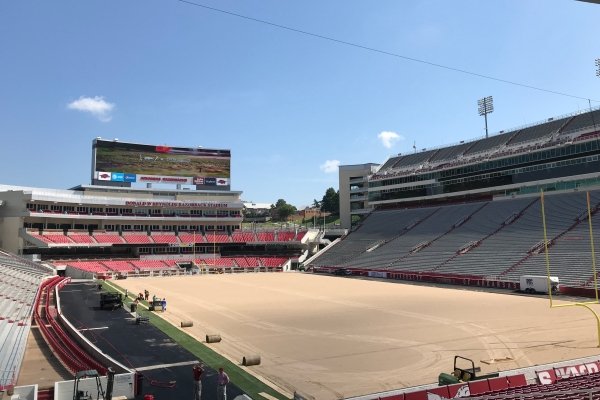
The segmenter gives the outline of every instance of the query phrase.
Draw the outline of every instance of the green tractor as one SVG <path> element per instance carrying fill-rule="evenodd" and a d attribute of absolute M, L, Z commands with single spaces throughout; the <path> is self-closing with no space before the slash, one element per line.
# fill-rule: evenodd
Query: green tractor
<path fill-rule="evenodd" d="M 483 375 L 477 375 L 477 373 L 481 372 L 481 367 L 475 367 L 474 360 L 459 356 L 454 356 L 454 366 L 452 374 L 444 373 L 440 373 L 438 377 L 438 382 L 439 386 L 449 385 L 458 383 L 491 378 L 498 377 L 499 373 L 494 373 Z M 461 367 L 458 366 L 458 361 L 460 360 Z"/>

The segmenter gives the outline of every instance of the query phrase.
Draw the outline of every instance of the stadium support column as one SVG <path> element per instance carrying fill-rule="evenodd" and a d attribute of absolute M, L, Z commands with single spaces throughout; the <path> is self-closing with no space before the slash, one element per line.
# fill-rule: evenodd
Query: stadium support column
<path fill-rule="evenodd" d="M 488 96 L 478 100 L 478 112 L 480 116 L 484 116 L 485 120 L 485 124 L 486 138 L 488 138 L 488 133 L 487 114 L 491 113 L 494 111 L 493 104 L 493 98 L 492 96 Z"/>

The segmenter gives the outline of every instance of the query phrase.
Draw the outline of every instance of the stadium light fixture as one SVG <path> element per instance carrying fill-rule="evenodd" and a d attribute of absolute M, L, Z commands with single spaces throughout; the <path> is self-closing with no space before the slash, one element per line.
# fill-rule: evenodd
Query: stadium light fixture
<path fill-rule="evenodd" d="M 485 120 L 486 139 L 488 135 L 487 114 L 491 113 L 494 111 L 493 104 L 493 98 L 492 96 L 488 96 L 478 100 L 478 112 L 480 116 L 484 116 Z"/>
<path fill-rule="evenodd" d="M 600 77 L 600 58 L 596 59 L 595 60 L 595 64 L 597 68 L 596 71 L 596 76 Z"/>

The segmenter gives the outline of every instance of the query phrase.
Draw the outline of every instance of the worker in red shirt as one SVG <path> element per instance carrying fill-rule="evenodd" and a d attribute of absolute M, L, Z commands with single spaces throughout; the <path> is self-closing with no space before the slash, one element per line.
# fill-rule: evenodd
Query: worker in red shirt
<path fill-rule="evenodd" d="M 202 386 L 201 377 L 204 371 L 203 367 L 201 363 L 196 363 L 193 368 L 194 390 L 194 400 L 201 400 L 201 396 Z"/>

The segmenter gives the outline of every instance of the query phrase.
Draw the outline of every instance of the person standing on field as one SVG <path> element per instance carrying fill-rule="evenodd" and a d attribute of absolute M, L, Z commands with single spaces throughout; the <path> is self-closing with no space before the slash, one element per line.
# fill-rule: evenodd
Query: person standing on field
<path fill-rule="evenodd" d="M 226 372 L 225 374 L 223 367 L 220 367 L 219 370 L 217 377 L 217 400 L 227 400 L 226 387 L 229 382 L 229 378 L 227 374 Z"/>
<path fill-rule="evenodd" d="M 194 400 L 201 400 L 201 396 L 202 386 L 201 378 L 204 371 L 202 364 L 198 363 L 198 364 L 194 365 L 193 369 L 194 389 Z"/>

